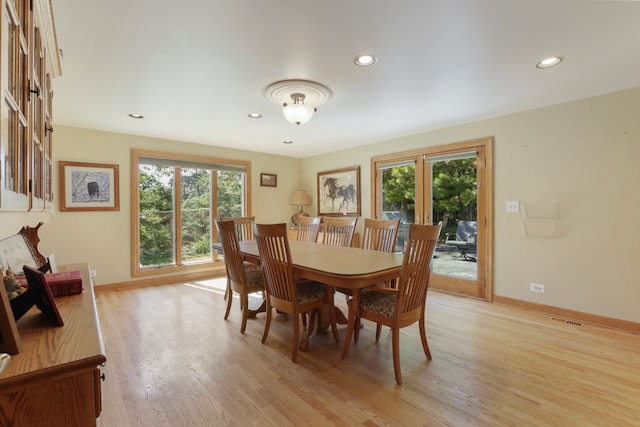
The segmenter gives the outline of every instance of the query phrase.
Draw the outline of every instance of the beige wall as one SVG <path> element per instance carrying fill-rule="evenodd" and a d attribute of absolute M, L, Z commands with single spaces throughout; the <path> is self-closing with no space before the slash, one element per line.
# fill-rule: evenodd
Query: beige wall
<path fill-rule="evenodd" d="M 640 87 L 630 90 L 419 134 L 303 160 L 303 188 L 314 192 L 317 171 L 360 165 L 362 176 L 362 214 L 370 216 L 370 160 L 372 156 L 490 136 L 494 136 L 494 199 L 495 223 L 494 283 L 496 295 L 636 322 L 640 322 L 640 280 L 634 268 L 640 260 L 640 226 L 636 217 L 640 211 Z M 560 220 L 558 240 L 525 237 L 521 229 L 521 215 L 504 213 L 506 200 L 559 203 Z M 529 282 L 546 284 L 545 294 L 536 294 L 529 291 Z"/>
<path fill-rule="evenodd" d="M 640 192 L 637 188 L 640 178 L 640 87 L 620 92 L 391 140 L 302 160 L 229 149 L 56 126 L 54 160 L 56 168 L 59 160 L 111 163 L 120 164 L 120 212 L 54 212 L 41 232 L 43 253 L 54 252 L 59 263 L 89 261 L 98 274 L 97 285 L 130 281 L 129 154 L 131 147 L 248 160 L 252 162 L 253 213 L 260 222 L 285 222 L 296 209 L 286 203 L 290 194 L 298 187 L 307 189 L 314 203 L 305 209 L 309 214 L 316 211 L 316 173 L 321 171 L 356 165 L 361 166 L 362 215 L 370 216 L 370 160 L 372 156 L 490 136 L 494 137 L 495 191 L 495 232 L 494 283 L 496 295 L 640 323 L 640 283 L 633 269 L 640 258 L 640 227 L 635 217 L 640 210 Z M 527 238 L 521 232 L 521 216 L 505 213 L 506 200 L 558 203 L 560 208 L 560 234 L 558 240 Z M 49 215 L 2 214 L 1 234 L 13 234 L 25 222 L 31 223 Z M 278 188 L 259 187 L 259 172 L 278 173 Z M 530 281 L 547 285 L 545 294 L 529 293 Z M 57 190 L 57 176 L 55 172 L 54 185 Z"/>
<path fill-rule="evenodd" d="M 52 213 L 50 222 L 44 226 L 40 233 L 41 239 L 40 249 L 43 254 L 54 253 L 59 264 L 88 261 L 96 272 L 96 285 L 102 285 L 131 281 L 130 256 L 130 149 L 134 148 L 170 152 L 196 154 L 213 157 L 251 161 L 252 180 L 251 184 L 253 213 L 259 222 L 286 222 L 296 208 L 287 204 L 290 195 L 297 187 L 301 174 L 301 161 L 298 159 L 209 146 L 74 128 L 56 126 L 54 160 L 56 171 L 54 178 L 54 190 L 58 193 L 58 179 L 57 168 L 59 160 L 118 164 L 120 171 L 120 210 L 116 212 L 60 212 L 57 197 L 55 203 L 56 212 Z M 277 173 L 278 184 L 276 188 L 259 186 L 260 172 Z"/>

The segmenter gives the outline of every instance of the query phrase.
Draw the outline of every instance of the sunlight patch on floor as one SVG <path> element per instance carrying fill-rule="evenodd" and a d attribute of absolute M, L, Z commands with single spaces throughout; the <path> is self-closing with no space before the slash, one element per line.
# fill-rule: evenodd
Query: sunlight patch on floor
<path fill-rule="evenodd" d="M 185 282 L 184 285 L 190 287 L 202 290 L 221 294 L 225 293 L 227 282 L 227 277 L 221 277 L 213 279 L 206 280 L 202 280 L 190 282 Z"/>

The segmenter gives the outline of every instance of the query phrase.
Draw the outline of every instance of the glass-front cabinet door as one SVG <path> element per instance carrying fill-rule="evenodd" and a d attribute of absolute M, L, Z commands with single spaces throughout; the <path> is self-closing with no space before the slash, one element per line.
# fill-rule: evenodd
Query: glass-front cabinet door
<path fill-rule="evenodd" d="M 51 148 L 52 117 L 51 98 L 51 79 L 61 74 L 59 50 L 53 32 L 53 17 L 50 2 L 43 0 L 2 0 L 2 19 L 0 39 L 0 91 L 2 98 L 0 105 L 0 210 L 20 211 L 52 209 L 51 175 L 52 171 Z"/>

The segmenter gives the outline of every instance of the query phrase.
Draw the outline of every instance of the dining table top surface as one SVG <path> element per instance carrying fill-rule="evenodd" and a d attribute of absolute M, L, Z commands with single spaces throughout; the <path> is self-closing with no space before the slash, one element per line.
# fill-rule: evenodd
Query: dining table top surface
<path fill-rule="evenodd" d="M 350 288 L 359 288 L 398 277 L 403 261 L 403 254 L 369 250 L 358 248 L 328 245 L 317 243 L 293 240 L 289 240 L 292 262 L 295 275 L 312 280 L 320 281 L 331 285 Z M 252 240 L 239 242 L 240 249 L 245 256 L 259 260 L 259 253 L 256 241 Z"/>

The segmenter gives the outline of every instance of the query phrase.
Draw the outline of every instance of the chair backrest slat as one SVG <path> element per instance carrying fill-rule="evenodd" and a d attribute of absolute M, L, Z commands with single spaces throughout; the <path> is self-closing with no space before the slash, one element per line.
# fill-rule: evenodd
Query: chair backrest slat
<path fill-rule="evenodd" d="M 323 225 L 323 238 L 322 243 L 324 244 L 338 246 L 351 246 L 356 225 L 358 217 L 323 217 L 322 221 Z"/>
<path fill-rule="evenodd" d="M 363 244 L 362 248 L 365 249 L 387 252 L 392 252 L 395 247 L 400 221 L 401 220 L 386 220 L 365 218 L 364 223 Z"/>

